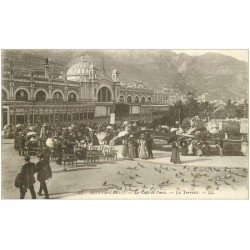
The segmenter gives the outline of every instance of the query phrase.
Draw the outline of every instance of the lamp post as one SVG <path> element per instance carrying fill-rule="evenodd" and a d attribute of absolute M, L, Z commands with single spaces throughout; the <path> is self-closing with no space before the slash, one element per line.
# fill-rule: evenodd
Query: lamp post
<path fill-rule="evenodd" d="M 115 107 L 116 103 L 115 105 L 115 100 L 114 98 L 113 103 L 110 109 L 110 124 L 115 124 L 115 117 L 116 105 Z"/>

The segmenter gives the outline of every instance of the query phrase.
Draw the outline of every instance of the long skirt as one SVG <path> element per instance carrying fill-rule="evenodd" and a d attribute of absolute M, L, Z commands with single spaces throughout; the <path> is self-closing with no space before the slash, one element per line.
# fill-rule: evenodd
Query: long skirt
<path fill-rule="evenodd" d="M 128 157 L 128 153 L 129 149 L 128 151 L 128 145 L 127 144 L 123 144 L 122 153 L 123 158 L 124 157 Z"/>
<path fill-rule="evenodd" d="M 142 159 L 147 159 L 148 157 L 147 152 L 145 146 L 141 145 L 139 148 L 139 157 Z"/>
<path fill-rule="evenodd" d="M 130 144 L 128 147 L 128 156 L 131 158 L 135 158 L 136 156 L 135 149 L 134 145 Z"/>
<path fill-rule="evenodd" d="M 178 164 L 181 163 L 179 153 L 179 149 L 177 148 L 173 148 L 172 151 L 171 157 L 170 161 L 174 163 L 174 164 Z"/>

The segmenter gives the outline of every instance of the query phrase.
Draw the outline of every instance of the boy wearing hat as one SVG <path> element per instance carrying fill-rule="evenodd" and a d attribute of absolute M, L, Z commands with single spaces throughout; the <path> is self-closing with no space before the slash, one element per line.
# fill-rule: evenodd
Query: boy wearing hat
<path fill-rule="evenodd" d="M 21 172 L 23 179 L 23 183 L 20 188 L 20 199 L 24 199 L 25 195 L 27 191 L 27 187 L 29 189 L 32 197 L 32 199 L 36 199 L 36 194 L 34 188 L 35 179 L 34 175 L 35 171 L 35 164 L 30 162 L 30 157 L 27 155 L 24 157 L 25 163 L 22 167 Z"/>

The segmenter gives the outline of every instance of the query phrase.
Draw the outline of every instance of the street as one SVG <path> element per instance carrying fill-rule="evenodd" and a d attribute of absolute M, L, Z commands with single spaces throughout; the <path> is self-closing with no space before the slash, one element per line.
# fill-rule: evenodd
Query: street
<path fill-rule="evenodd" d="M 118 159 L 113 161 L 108 161 L 101 158 L 99 163 L 91 164 L 87 164 L 79 161 L 76 166 L 68 167 L 65 171 L 54 162 L 50 162 L 53 172 L 53 178 L 47 182 L 50 198 L 55 199 L 62 198 L 71 199 L 116 198 L 114 197 L 134 199 L 138 197 L 143 198 L 178 199 L 184 198 L 199 199 L 227 198 L 244 199 L 248 197 L 248 174 L 247 157 L 242 156 L 208 157 L 181 156 L 182 164 L 176 165 L 169 162 L 171 152 L 155 151 L 155 159 L 148 160 L 134 159 L 121 159 L 121 146 L 116 146 L 118 153 Z M 14 185 L 15 177 L 20 170 L 24 161 L 13 148 L 13 141 L 2 142 L 2 198 L 7 199 L 19 199 L 19 191 Z M 31 162 L 37 162 L 37 157 L 32 157 Z M 38 181 L 35 185 L 35 190 L 38 191 L 39 186 Z M 29 192 L 26 193 L 26 199 L 31 197 Z"/>

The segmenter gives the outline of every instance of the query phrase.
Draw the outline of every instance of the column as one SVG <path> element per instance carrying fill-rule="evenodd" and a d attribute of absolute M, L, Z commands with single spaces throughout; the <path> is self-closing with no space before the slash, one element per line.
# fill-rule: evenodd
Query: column
<path fill-rule="evenodd" d="M 10 95 L 10 99 L 14 100 L 15 99 L 14 92 L 14 83 L 12 80 L 9 85 Z"/>
<path fill-rule="evenodd" d="M 35 85 L 36 84 L 32 83 L 30 85 L 30 99 L 33 100 L 35 99 L 34 95 L 35 89 Z"/>
<path fill-rule="evenodd" d="M 48 99 L 51 100 L 53 99 L 52 94 L 53 87 L 51 83 L 49 86 Z"/>

